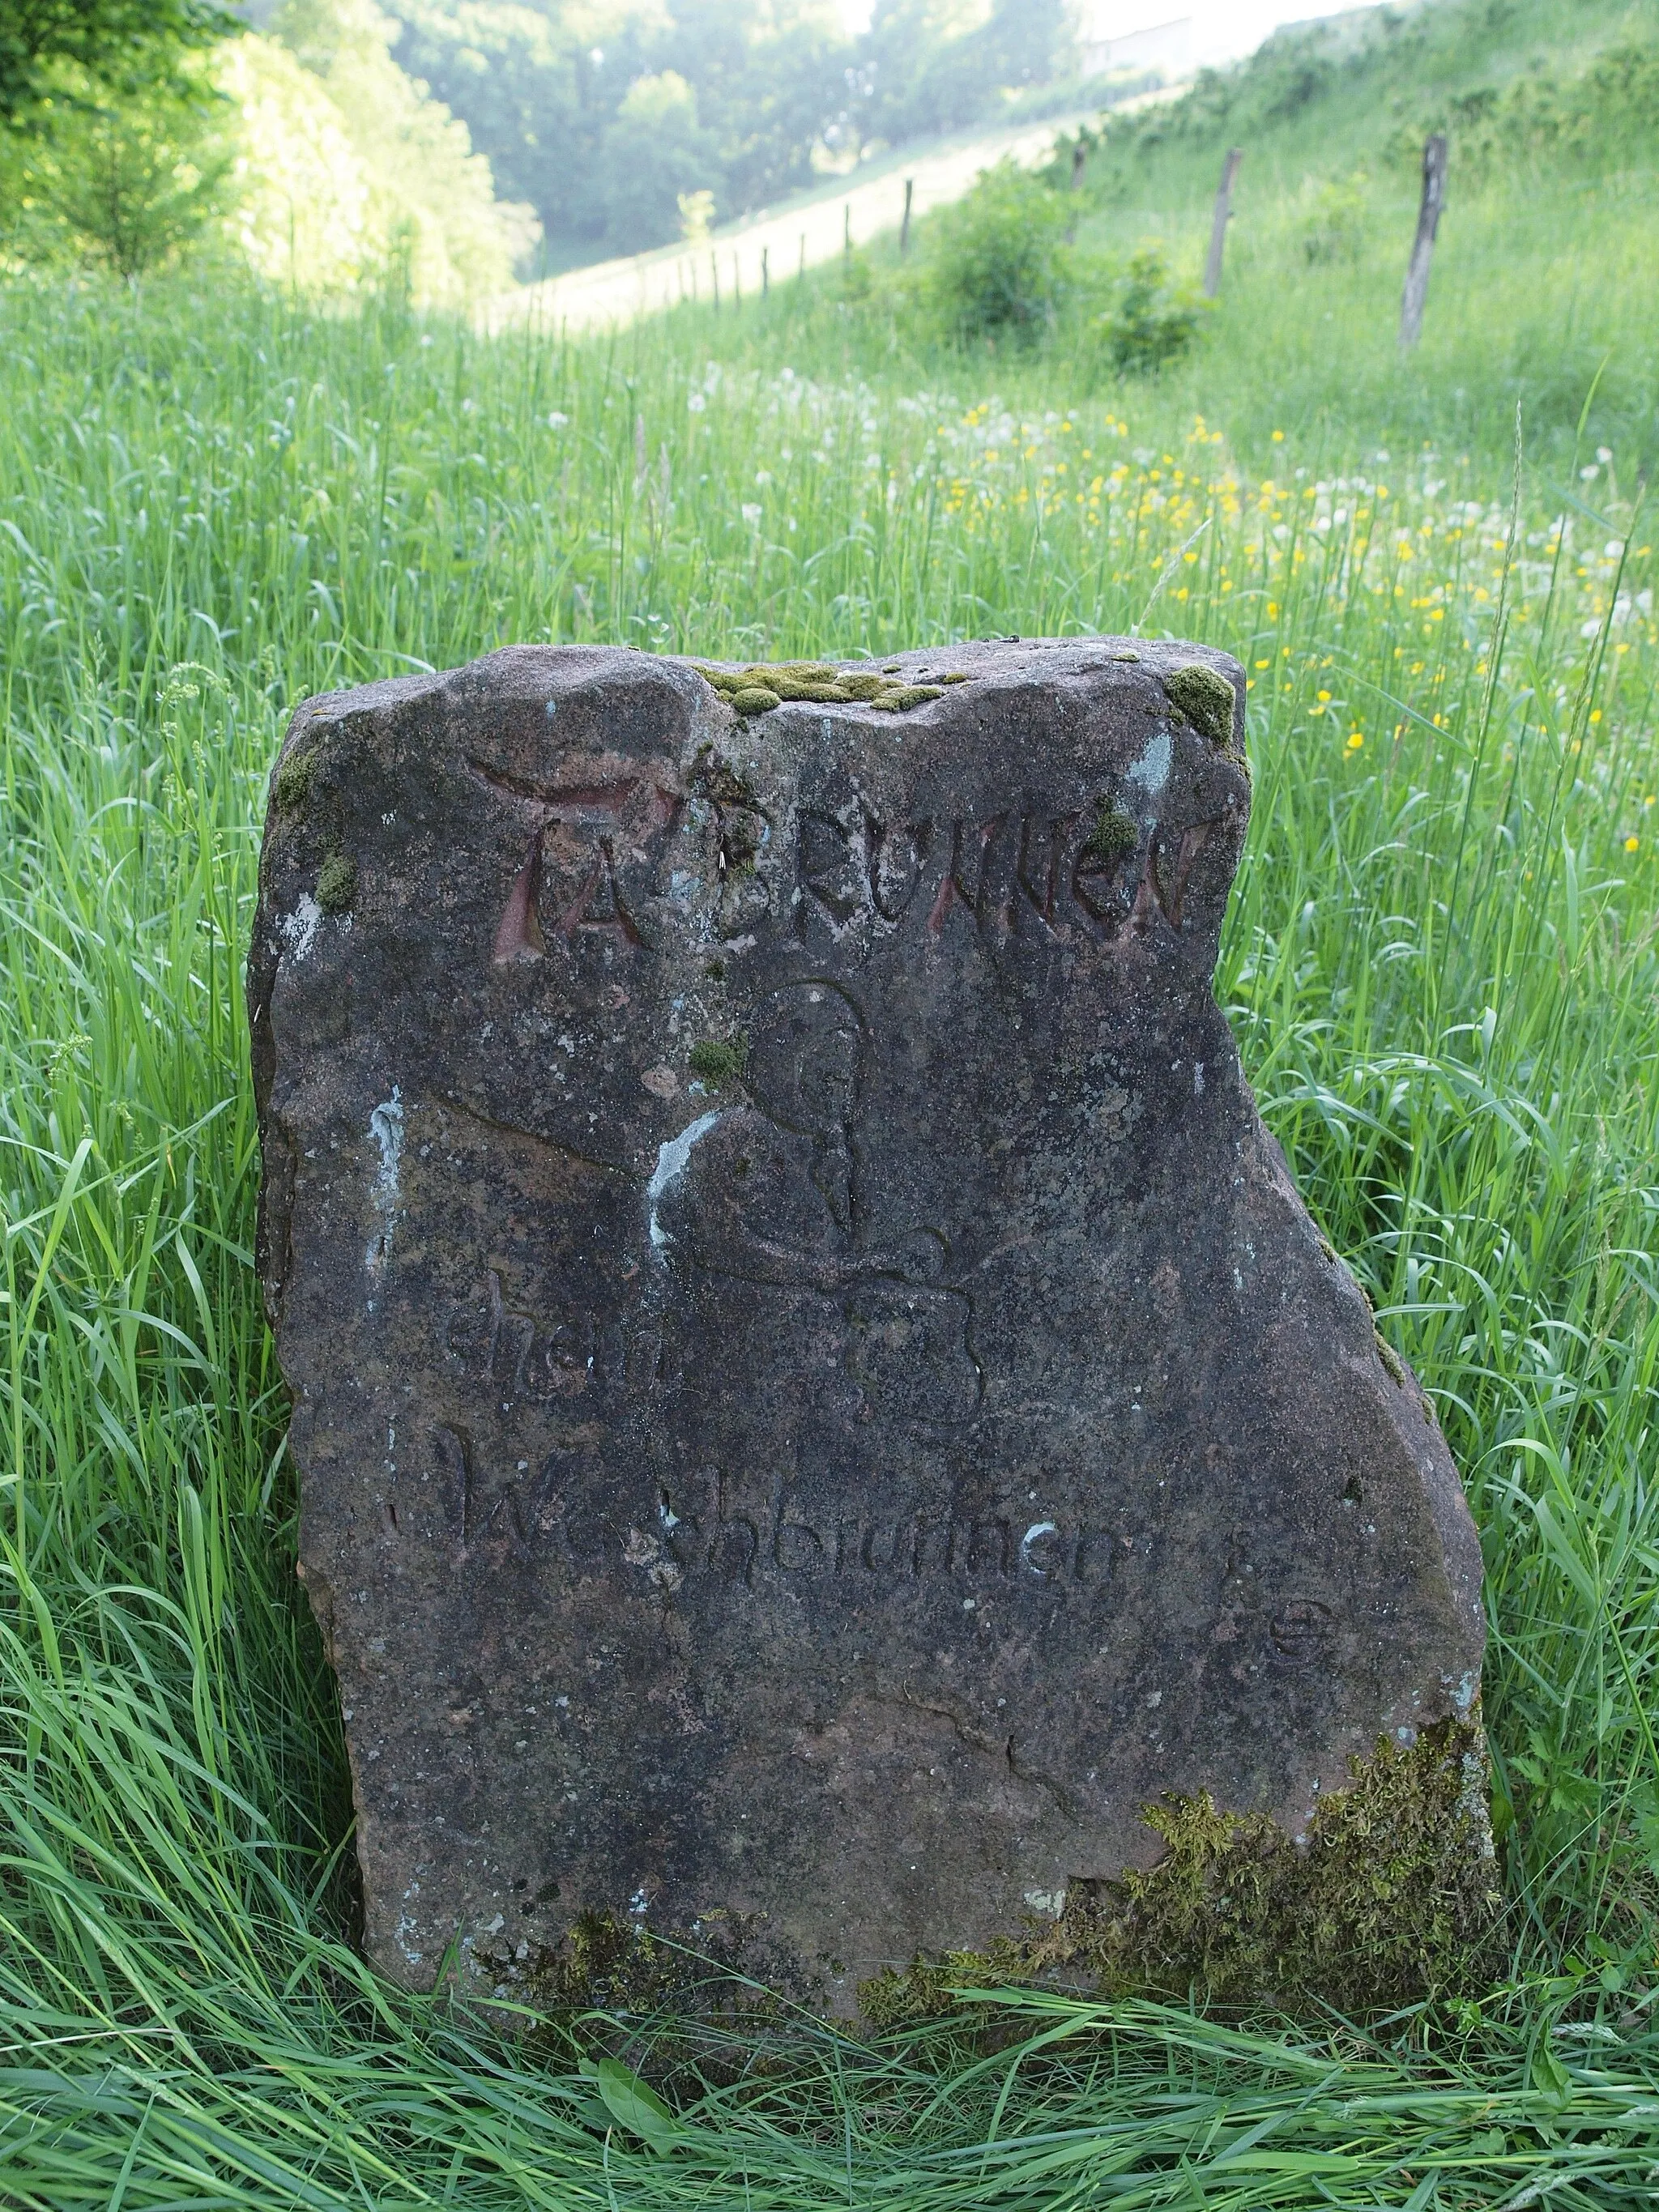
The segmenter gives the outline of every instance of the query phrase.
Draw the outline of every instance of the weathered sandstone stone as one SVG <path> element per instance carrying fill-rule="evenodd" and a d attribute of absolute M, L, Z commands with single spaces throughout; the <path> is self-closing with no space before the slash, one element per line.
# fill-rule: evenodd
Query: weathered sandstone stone
<path fill-rule="evenodd" d="M 302 1571 L 339 1674 L 359 1809 L 370 1954 L 393 1976 L 429 1984 L 453 1941 L 464 1972 L 510 1988 L 590 1910 L 693 1933 L 746 1920 L 814 2001 L 845 2009 L 857 1978 L 921 1951 L 980 1946 L 1158 1849 L 1140 1808 L 1164 1792 L 1199 1790 L 1299 1832 L 1355 1755 L 1472 1708 L 1482 1651 L 1479 1553 L 1454 1468 L 1425 1398 L 1305 1213 L 1255 1109 L 1210 982 L 1249 799 L 1237 665 L 1205 649 L 1091 640 L 964 646 L 858 671 L 718 672 L 618 649 L 510 648 L 465 669 L 312 701 L 296 714 L 274 780 L 249 980 L 265 1165 L 260 1260 L 302 1480 Z"/>

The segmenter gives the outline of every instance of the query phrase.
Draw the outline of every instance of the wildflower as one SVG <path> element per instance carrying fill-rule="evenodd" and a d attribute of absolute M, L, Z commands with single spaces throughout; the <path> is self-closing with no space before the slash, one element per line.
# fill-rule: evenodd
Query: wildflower
<path fill-rule="evenodd" d="M 1354 730 L 1349 735 L 1345 748 L 1346 753 L 1352 755 L 1361 749 L 1364 742 L 1363 733 L 1358 730 Z"/>
<path fill-rule="evenodd" d="M 1275 429 L 1272 434 L 1272 441 L 1275 443 L 1284 442 L 1285 434 L 1282 430 Z"/>
<path fill-rule="evenodd" d="M 1635 853 L 1639 849 L 1640 839 L 1637 835 L 1630 835 L 1624 842 L 1624 849 L 1628 853 Z"/>

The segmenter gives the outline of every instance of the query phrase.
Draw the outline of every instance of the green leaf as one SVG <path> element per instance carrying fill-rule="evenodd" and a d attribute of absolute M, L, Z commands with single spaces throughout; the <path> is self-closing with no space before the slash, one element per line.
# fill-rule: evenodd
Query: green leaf
<path fill-rule="evenodd" d="M 1564 2106 L 1571 2098 L 1573 2088 L 1571 2078 L 1565 2069 L 1546 2044 L 1540 2041 L 1532 2052 L 1531 2075 L 1533 2086 L 1545 2094 L 1559 2106 Z"/>
<path fill-rule="evenodd" d="M 594 2082 L 605 2106 L 617 2124 L 641 2138 L 654 2151 L 665 2154 L 682 2137 L 682 2130 L 666 2104 L 645 2083 L 619 2060 L 608 2057 L 581 2063 L 580 2073 Z"/>

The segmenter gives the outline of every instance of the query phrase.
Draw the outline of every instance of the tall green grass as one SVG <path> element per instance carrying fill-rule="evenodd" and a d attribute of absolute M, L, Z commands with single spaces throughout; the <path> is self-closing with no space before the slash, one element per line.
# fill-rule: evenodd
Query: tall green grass
<path fill-rule="evenodd" d="M 1656 1172 L 1656 634 L 1649 532 L 1617 457 L 1534 473 L 1291 433 L 1246 470 L 1221 405 L 1200 425 L 1186 390 L 1095 396 L 960 363 L 932 390 L 796 351 L 759 324 L 719 362 L 690 319 L 581 350 L 382 314 L 331 320 L 250 296 L 0 294 L 0 1182 L 5 1229 L 0 1424 L 0 2202 L 53 2212 L 242 2206 L 1646 2206 L 1659 2178 L 1659 1761 L 1652 1735 L 1659 1649 L 1659 1172 Z M 1224 644 L 1249 668 L 1255 811 L 1217 982 L 1267 1115 L 1314 1208 L 1436 1398 L 1483 1532 L 1492 1638 L 1486 1680 L 1509 1911 L 1505 1982 L 1392 2024 L 1216 2020 L 1191 2008 L 1015 1998 L 988 2034 L 965 2015 L 872 2045 L 811 2026 L 757 2028 L 672 2069 L 672 2123 L 590 2060 L 599 2030 L 504 2045 L 477 2022 L 379 1986 L 352 1950 L 349 1807 L 334 1693 L 294 1582 L 294 1492 L 249 1254 L 255 1156 L 240 988 L 266 777 L 287 707 L 309 691 L 471 656 L 501 641 L 596 637 L 704 653 L 853 653 L 965 635 L 1139 626 Z M 644 2066 L 659 2029 L 613 2025 L 607 2045 Z"/>

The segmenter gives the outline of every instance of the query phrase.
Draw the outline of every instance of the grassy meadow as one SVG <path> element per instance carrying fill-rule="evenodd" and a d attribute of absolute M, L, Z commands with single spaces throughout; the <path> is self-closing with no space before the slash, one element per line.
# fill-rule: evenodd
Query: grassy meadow
<path fill-rule="evenodd" d="M 1233 240 L 1228 294 L 1199 354 L 1158 381 L 1115 385 L 1082 346 L 1006 357 L 920 349 L 833 276 L 717 320 L 694 312 L 581 347 L 529 331 L 491 341 L 388 304 L 346 317 L 186 276 L 143 291 L 17 283 L 0 295 L 0 2203 L 39 2212 L 207 2212 L 207 2208 L 969 2208 L 1648 2207 L 1659 2180 L 1659 1467 L 1658 760 L 1650 431 L 1652 175 L 1590 184 L 1640 210 L 1570 317 L 1552 312 L 1553 270 L 1584 264 L 1580 199 L 1497 188 L 1448 222 L 1421 355 L 1401 365 L 1391 335 L 1412 195 L 1370 205 L 1375 243 L 1332 276 L 1302 250 L 1300 185 Z M 870 654 L 968 635 L 1140 629 L 1225 646 L 1249 671 L 1255 812 L 1216 988 L 1310 1205 L 1435 1399 L 1484 1539 L 1491 1631 L 1486 1693 L 1506 1905 L 1502 1976 L 1382 2023 L 1014 1993 L 873 2040 L 775 2020 L 709 2034 L 695 2064 L 650 2020 L 545 2023 L 525 2043 L 376 1983 L 354 1949 L 349 1800 L 335 1694 L 295 1579 L 295 1486 L 250 1255 L 257 1163 L 240 987 L 267 779 L 287 710 L 308 692 L 469 658 L 501 641 L 599 639 L 714 655 Z M 1201 235 L 1202 200 L 1172 191 L 1158 218 L 1175 240 Z M 1133 239 L 1146 214 L 1103 206 L 1089 221 Z M 665 2118 L 602 2051 L 661 2081 Z"/>

